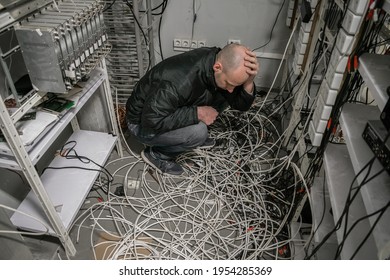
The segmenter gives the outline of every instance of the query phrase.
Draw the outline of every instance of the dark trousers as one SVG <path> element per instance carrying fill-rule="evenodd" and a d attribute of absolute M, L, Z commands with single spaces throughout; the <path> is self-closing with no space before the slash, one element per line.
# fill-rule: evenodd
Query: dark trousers
<path fill-rule="evenodd" d="M 152 147 L 153 154 L 157 157 L 161 159 L 168 160 L 173 158 L 184 152 L 193 150 L 195 148 L 202 145 L 208 137 L 208 130 L 207 125 L 202 122 L 200 122 L 197 124 L 181 128 L 150 137 L 145 137 L 141 136 L 139 132 L 140 130 L 139 125 L 133 124 L 128 124 L 128 127 L 131 133 L 135 136 L 137 140 L 144 144 Z"/>

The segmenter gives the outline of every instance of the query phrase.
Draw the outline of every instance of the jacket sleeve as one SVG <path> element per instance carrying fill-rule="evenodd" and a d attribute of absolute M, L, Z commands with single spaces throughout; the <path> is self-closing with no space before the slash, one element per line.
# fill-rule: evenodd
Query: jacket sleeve
<path fill-rule="evenodd" d="M 256 88 L 254 84 L 253 94 L 250 94 L 245 91 L 242 85 L 237 87 L 236 87 L 234 91 L 230 93 L 224 90 L 222 94 L 232 108 L 241 111 L 245 111 L 249 110 L 255 99 Z"/>
<path fill-rule="evenodd" d="M 145 101 L 142 114 L 141 125 L 145 131 L 144 132 L 152 134 L 160 134 L 172 130 L 198 123 L 197 112 L 196 106 L 185 106 L 185 100 L 177 92 L 175 88 L 168 82 L 166 81 L 159 84 L 157 89 L 152 90 Z"/>

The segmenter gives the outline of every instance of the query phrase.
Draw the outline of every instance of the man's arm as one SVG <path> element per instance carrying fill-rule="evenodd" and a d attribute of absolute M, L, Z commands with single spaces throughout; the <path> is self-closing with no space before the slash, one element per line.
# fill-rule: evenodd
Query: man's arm
<path fill-rule="evenodd" d="M 175 88 L 171 86 L 169 82 L 166 82 L 158 85 L 158 88 L 155 93 L 147 95 L 149 96 L 145 101 L 141 121 L 142 127 L 150 130 L 154 133 L 161 133 L 183 127 L 194 124 L 198 122 L 197 111 L 197 106 L 184 106 L 180 103 L 178 95 Z"/>
<path fill-rule="evenodd" d="M 253 94 L 254 88 L 254 80 L 258 72 L 259 66 L 259 64 L 256 57 L 256 54 L 248 49 L 246 52 L 246 55 L 244 59 L 245 60 L 244 65 L 246 66 L 249 77 L 247 81 L 243 84 L 243 88 L 247 93 L 252 94 Z"/>

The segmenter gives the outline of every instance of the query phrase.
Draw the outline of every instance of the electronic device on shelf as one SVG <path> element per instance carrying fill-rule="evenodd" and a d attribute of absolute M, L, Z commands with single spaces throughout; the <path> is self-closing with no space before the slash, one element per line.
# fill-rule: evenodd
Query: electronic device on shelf
<path fill-rule="evenodd" d="M 379 161 L 390 175 L 390 138 L 388 129 L 384 125 L 381 120 L 369 120 L 367 123 L 362 135 L 363 138 L 371 150 Z"/>
<path fill-rule="evenodd" d="M 15 27 L 15 31 L 33 87 L 41 91 L 59 93 L 66 93 L 86 75 L 87 75 L 99 64 L 102 59 L 111 49 L 107 39 L 106 30 L 103 18 L 104 3 L 99 0 L 62 0 L 41 9 L 20 22 Z"/>

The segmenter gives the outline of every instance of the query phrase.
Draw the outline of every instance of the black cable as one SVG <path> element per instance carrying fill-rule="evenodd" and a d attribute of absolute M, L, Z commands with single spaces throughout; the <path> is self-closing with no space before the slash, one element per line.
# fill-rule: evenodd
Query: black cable
<path fill-rule="evenodd" d="M 345 206 L 345 211 L 343 212 L 344 216 L 344 223 L 343 238 L 341 242 L 339 244 L 336 251 L 335 258 L 336 259 L 338 258 L 341 253 L 342 250 L 348 235 L 353 230 L 348 228 L 348 223 L 350 206 L 352 205 L 352 202 L 355 198 L 363 185 L 367 184 L 367 183 L 375 178 L 384 171 L 382 170 L 374 175 L 369 179 L 367 181 L 367 178 L 371 171 L 371 169 L 375 160 L 375 158 L 369 161 L 370 162 L 367 173 L 362 181 L 357 187 L 358 188 L 352 197 L 351 199 L 351 195 L 353 189 L 354 190 L 353 186 L 350 188 Z M 353 182 L 357 179 L 358 175 L 357 177 L 356 175 Z"/>
<path fill-rule="evenodd" d="M 326 210 L 326 190 L 325 192 L 326 184 L 326 180 L 325 176 L 324 176 L 322 188 L 323 200 L 323 209 L 320 220 L 316 228 L 311 236 L 310 240 L 306 243 L 310 245 L 315 235 L 319 229 L 324 219 Z M 308 255 L 306 251 L 306 256 Z"/>
<path fill-rule="evenodd" d="M 93 163 L 95 165 L 102 169 L 102 170 L 86 168 L 79 167 L 82 169 L 101 172 L 105 174 L 110 182 L 112 182 L 113 178 L 111 174 L 105 167 L 100 165 L 91 159 L 87 157 L 78 155 L 78 154 L 75 149 L 77 142 L 75 141 L 69 141 L 62 146 L 60 150 L 59 155 L 67 159 L 76 159 L 85 164 Z M 43 169 L 42 173 L 47 169 L 53 169 L 72 168 L 79 168 L 77 167 L 61 167 L 57 168 L 51 167 L 47 167 Z M 74 155 L 71 154 L 73 151 Z M 70 144 L 70 147 L 66 147 L 69 146 Z"/>
<path fill-rule="evenodd" d="M 7 170 L 13 173 L 17 174 L 23 183 L 24 184 L 28 185 L 26 184 L 28 184 L 24 179 L 20 173 L 15 170 L 10 169 L 6 168 L 4 169 Z"/>
<path fill-rule="evenodd" d="M 357 195 L 358 191 L 356 191 L 352 197 L 349 202 L 349 204 L 345 204 L 344 208 L 338 220 L 335 225 L 335 226 L 323 239 L 313 250 L 310 255 L 305 258 L 306 259 L 310 259 L 322 246 L 330 237 L 333 233 L 337 231 L 340 227 L 344 216 L 350 203 L 354 200 Z M 352 190 L 354 182 L 363 171 L 368 167 L 372 165 L 375 159 L 375 157 L 373 157 L 356 175 L 350 185 L 348 197 L 350 197 L 350 194 Z M 360 188 L 362 185 L 361 183 Z"/>
<path fill-rule="evenodd" d="M 159 20 L 158 31 L 158 35 L 159 45 L 161 60 L 164 60 L 162 48 L 161 31 L 162 20 L 163 18 L 163 14 L 168 4 L 168 0 L 164 0 L 163 3 L 164 4 L 162 8 L 161 15 Z"/>
<path fill-rule="evenodd" d="M 115 4 L 116 0 L 113 0 L 113 2 L 103 10 L 103 13 L 107 11 L 109 9 Z"/>
<path fill-rule="evenodd" d="M 273 31 L 277 22 L 278 18 L 280 14 L 280 12 L 281 12 L 286 0 L 283 0 L 283 2 L 278 12 L 272 27 L 270 34 L 269 40 L 264 44 L 260 46 L 253 49 L 252 51 L 255 51 L 264 47 L 269 44 L 272 38 Z"/>
<path fill-rule="evenodd" d="M 362 218 L 366 219 L 376 214 L 380 213 L 373 224 L 372 224 L 370 229 L 369 231 L 361 242 L 358 246 L 355 251 L 352 255 L 350 259 L 353 259 L 368 239 L 383 215 L 390 205 L 390 200 L 385 206 L 378 210 Z"/>
<path fill-rule="evenodd" d="M 48 166 L 50 167 L 45 167 L 42 171 L 42 175 L 46 170 L 51 169 L 55 170 L 68 169 L 78 169 L 90 171 L 95 171 L 103 174 L 107 176 L 107 180 L 110 181 L 112 181 L 112 177 L 111 174 L 107 174 L 107 173 L 100 169 L 88 168 L 76 166 L 70 166 L 56 167 L 52 167 Z"/>
<path fill-rule="evenodd" d="M 148 58 L 148 63 L 147 72 L 150 69 L 151 65 L 151 55 L 149 47 L 148 48 L 149 43 L 146 35 L 142 27 L 142 26 L 139 21 L 135 14 L 133 9 L 131 3 L 128 2 L 128 0 L 124 0 L 126 5 L 128 6 L 142 34 L 144 38 L 148 54 L 149 60 Z"/>

